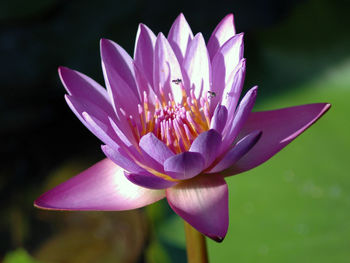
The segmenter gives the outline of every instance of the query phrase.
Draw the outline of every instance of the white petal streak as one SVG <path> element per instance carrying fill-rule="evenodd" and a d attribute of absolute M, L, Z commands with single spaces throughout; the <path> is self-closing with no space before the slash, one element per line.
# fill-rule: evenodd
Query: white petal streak
<path fill-rule="evenodd" d="M 205 41 L 201 33 L 198 33 L 189 45 L 183 65 L 184 71 L 186 74 L 185 85 L 190 88 L 194 87 L 195 96 L 198 100 L 202 95 L 202 94 L 208 91 L 210 87 L 211 77 L 211 66 L 208 52 L 205 43 Z"/>
<path fill-rule="evenodd" d="M 159 90 L 163 89 L 166 99 L 168 95 L 171 92 L 176 102 L 181 103 L 182 99 L 182 92 L 180 86 L 172 82 L 172 80 L 183 79 L 182 76 L 180 66 L 176 57 L 170 45 L 164 35 L 160 33 L 157 38 L 155 47 L 154 62 L 154 68 L 153 72 L 154 78 L 154 88 L 157 95 L 160 95 L 161 91 Z"/>

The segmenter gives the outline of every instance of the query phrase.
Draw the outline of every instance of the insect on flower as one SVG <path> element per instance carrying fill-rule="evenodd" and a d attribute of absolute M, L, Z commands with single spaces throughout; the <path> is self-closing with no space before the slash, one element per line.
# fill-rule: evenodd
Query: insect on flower
<path fill-rule="evenodd" d="M 212 91 L 208 91 L 208 96 L 209 98 L 213 98 L 216 97 L 216 93 Z"/>
<path fill-rule="evenodd" d="M 63 67 L 59 67 L 59 75 L 68 93 L 65 98 L 69 106 L 82 123 L 103 142 L 102 149 L 107 158 L 39 197 L 35 202 L 35 206 L 45 209 L 62 210 L 129 210 L 145 206 L 166 197 L 171 208 L 198 231 L 217 241 L 223 240 L 228 230 L 228 188 L 224 178 L 252 169 L 272 157 L 322 116 L 331 106 L 326 103 L 311 104 L 263 112 L 251 112 L 257 95 L 257 87 L 251 88 L 239 102 L 245 75 L 246 61 L 243 55 L 243 33 L 236 34 L 232 13 L 227 15 L 215 28 L 207 44 L 201 33 L 193 34 L 184 16 L 180 14 L 173 24 L 167 37 L 160 33 L 156 36 L 147 26 L 140 24 L 137 32 L 134 57 L 130 57 L 122 47 L 110 40 L 101 39 L 101 57 L 106 89 L 82 73 Z"/>
<path fill-rule="evenodd" d="M 177 84 L 177 85 L 181 83 L 183 81 L 180 79 L 176 79 L 171 81 L 176 84 Z"/>

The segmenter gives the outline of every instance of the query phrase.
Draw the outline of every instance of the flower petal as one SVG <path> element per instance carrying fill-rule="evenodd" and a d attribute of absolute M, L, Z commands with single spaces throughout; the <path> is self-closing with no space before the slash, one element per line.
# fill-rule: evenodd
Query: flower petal
<path fill-rule="evenodd" d="M 260 131 L 253 131 L 247 135 L 237 142 L 237 144 L 228 151 L 220 162 L 219 162 L 209 171 L 205 173 L 216 173 L 224 170 L 228 168 L 234 164 L 240 159 L 248 152 L 249 152 L 258 141 L 260 139 L 262 132 Z"/>
<path fill-rule="evenodd" d="M 92 79 L 85 75 L 77 71 L 64 67 L 59 67 L 58 71 L 61 80 L 69 95 L 77 97 L 77 98 L 86 100 L 93 104 L 102 109 L 111 116 L 115 115 L 109 98 L 106 89 Z"/>
<path fill-rule="evenodd" d="M 246 60 L 242 59 L 239 63 L 235 70 L 232 72 L 232 76 L 226 85 L 225 89 L 222 96 L 221 104 L 225 106 L 230 114 L 228 117 L 227 121 L 229 124 L 232 120 L 239 98 L 240 98 L 244 82 L 246 69 Z"/>
<path fill-rule="evenodd" d="M 149 83 L 153 83 L 153 65 L 154 49 L 155 45 L 156 37 L 152 31 L 144 24 L 140 24 L 137 32 L 135 48 L 134 55 L 134 60 L 139 69 L 142 71 Z"/>
<path fill-rule="evenodd" d="M 136 174 L 130 173 L 125 172 L 125 175 L 128 180 L 135 184 L 146 188 L 153 189 L 165 189 L 171 187 L 177 183 L 178 182 L 173 181 L 169 181 L 165 179 L 159 177 L 147 172 L 140 173 Z"/>
<path fill-rule="evenodd" d="M 128 84 L 123 79 L 113 68 L 107 68 L 103 62 L 102 67 L 104 73 L 107 90 L 110 95 L 113 99 L 113 103 L 115 111 L 120 119 L 123 119 L 123 112 L 128 114 L 127 117 L 132 116 L 137 123 L 139 119 L 137 104 L 140 104 L 140 99 L 134 93 L 130 88 Z"/>
<path fill-rule="evenodd" d="M 329 109 L 331 105 L 326 103 L 319 103 L 315 104 L 310 104 L 270 111 L 258 112 L 251 113 L 241 132 L 240 137 L 244 136 L 254 130 L 262 130 L 263 134 L 258 142 L 251 151 L 250 151 L 231 168 L 226 174 L 231 175 L 243 172 L 253 168 L 265 162 L 287 145 L 299 135 L 319 119 Z"/>
<path fill-rule="evenodd" d="M 171 28 L 168 35 L 168 40 L 173 49 L 176 56 L 181 65 L 186 52 L 189 42 L 193 39 L 193 34 L 190 27 L 182 13 L 180 13 L 180 14 L 176 19 L 171 27 Z"/>
<path fill-rule="evenodd" d="M 222 145 L 220 153 L 224 152 L 224 151 L 229 148 L 239 133 L 244 124 L 248 118 L 251 112 L 254 105 L 257 93 L 257 87 L 253 87 L 248 91 L 242 99 L 237 109 L 233 118 L 232 123 L 228 123 L 227 127 L 226 125 L 227 130 L 225 131 L 224 132 Z"/>
<path fill-rule="evenodd" d="M 174 211 L 191 225 L 200 232 L 216 241 L 221 242 L 224 238 L 227 232 L 229 220 L 228 215 L 228 188 L 224 179 L 218 175 L 213 175 L 207 176 L 203 175 L 184 182 L 166 190 L 167 199 L 169 204 Z"/>
<path fill-rule="evenodd" d="M 133 60 L 125 50 L 113 41 L 106 39 L 101 39 L 100 44 L 101 59 L 103 64 L 105 68 L 105 80 L 107 80 L 106 74 L 109 75 L 113 74 L 114 71 L 120 76 L 137 97 L 139 97 L 137 86 L 135 80 L 135 74 L 133 64 Z M 119 85 L 116 82 L 115 85 Z"/>
<path fill-rule="evenodd" d="M 204 169 L 205 161 L 203 157 L 200 153 L 194 152 L 184 152 L 177 155 L 171 157 L 167 159 L 164 163 L 164 169 L 167 174 L 173 178 L 182 180 L 189 179 L 197 175 Z"/>
<path fill-rule="evenodd" d="M 155 160 L 163 165 L 166 159 L 167 159 L 175 155 L 165 144 L 161 141 L 151 132 L 142 137 L 139 143 L 140 148 L 144 150 L 147 154 Z"/>
<path fill-rule="evenodd" d="M 107 125 L 94 116 L 86 112 L 82 112 L 82 116 L 90 129 L 95 136 L 99 138 L 102 142 L 112 147 L 119 147 L 119 145 L 123 145 L 122 144 L 121 140 L 117 137 L 112 128 L 108 125 Z"/>
<path fill-rule="evenodd" d="M 204 168 L 207 168 L 215 159 L 216 158 L 221 145 L 221 134 L 219 134 L 216 130 L 212 129 L 209 130 L 200 134 L 193 142 L 189 150 L 191 152 L 198 152 L 204 157 L 205 161 Z"/>
<path fill-rule="evenodd" d="M 183 63 L 185 86 L 187 87 L 187 91 L 194 87 L 194 93 L 197 99 L 201 97 L 203 93 L 205 93 L 209 90 L 211 81 L 211 66 L 209 57 L 206 46 L 205 41 L 201 33 L 198 33 L 195 37 L 190 43 Z"/>
<path fill-rule="evenodd" d="M 66 95 L 65 97 L 68 105 L 75 114 L 84 125 L 97 137 L 106 144 L 111 145 L 109 146 L 117 147 L 117 142 L 119 141 L 113 130 L 113 129 L 110 125 L 107 113 L 88 101 L 81 99 L 80 100 L 70 95 Z"/>
<path fill-rule="evenodd" d="M 226 121 L 228 116 L 228 112 L 226 107 L 222 105 L 218 104 L 214 112 L 210 125 L 210 129 L 214 129 L 215 130 L 219 133 L 221 133 L 224 128 L 226 124 Z"/>
<path fill-rule="evenodd" d="M 239 63 L 243 57 L 243 49 L 244 51 L 243 42 L 243 33 L 234 36 L 225 43 L 219 50 L 214 57 L 212 61 L 212 80 L 211 91 L 217 95 L 211 100 L 210 110 L 211 114 L 213 112 L 217 103 L 221 100 L 223 91 L 224 91 L 226 86 L 232 86 L 232 73 Z"/>
<path fill-rule="evenodd" d="M 153 72 L 154 80 L 153 86 L 157 95 L 161 98 L 163 93 L 166 99 L 170 92 L 174 98 L 175 102 L 181 103 L 182 99 L 182 91 L 179 85 L 172 82 L 172 80 L 180 79 L 181 80 L 183 79 L 179 63 L 170 45 L 167 40 L 162 33 L 159 33 L 156 41 L 154 59 L 154 68 Z"/>
<path fill-rule="evenodd" d="M 138 208 L 155 202 L 163 198 L 165 195 L 164 191 L 158 190 L 152 190 L 140 187 L 132 183 L 125 178 L 123 170 L 108 159 L 104 159 L 78 175 L 61 184 L 39 197 L 34 203 L 35 207 L 52 210 L 102 210 L 110 211 L 117 210 L 128 210 Z"/>
<path fill-rule="evenodd" d="M 128 154 L 121 148 L 113 148 L 107 145 L 103 145 L 101 146 L 102 150 L 106 156 L 108 158 L 116 164 L 125 170 L 131 173 L 137 173 L 144 172 L 145 170 L 136 164 Z"/>
<path fill-rule="evenodd" d="M 235 35 L 236 31 L 235 32 L 234 18 L 233 14 L 228 14 L 228 15 L 224 17 L 214 30 L 208 42 L 208 50 L 211 59 L 213 58 L 221 46 L 229 39 Z"/>

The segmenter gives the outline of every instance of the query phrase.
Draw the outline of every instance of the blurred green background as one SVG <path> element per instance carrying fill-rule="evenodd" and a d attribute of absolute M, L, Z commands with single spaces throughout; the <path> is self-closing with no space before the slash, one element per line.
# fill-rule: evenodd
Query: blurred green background
<path fill-rule="evenodd" d="M 138 22 L 144 22 L 155 32 L 167 32 L 179 12 L 184 13 L 194 32 L 202 31 L 207 40 L 218 21 L 228 13 L 234 12 L 238 32 L 245 32 L 245 55 L 247 59 L 247 78 L 245 88 L 257 84 L 260 88 L 255 110 L 265 110 L 316 102 L 330 102 L 334 106 L 322 119 L 271 160 L 256 169 L 228 179 L 230 191 L 230 225 L 226 239 L 220 244 L 208 240 L 210 262 L 350 262 L 350 215 L 349 140 L 350 58 L 350 22 L 348 1 L 315 0 L 301 1 L 264 0 L 199 2 L 177 1 L 172 2 L 132 0 L 126 2 L 107 0 L 92 1 L 74 0 L 70 1 L 56 0 L 28 1 L 22 0 L 0 1 L 0 48 L 1 68 L 0 125 L 1 141 L 0 192 L 1 211 L 0 218 L 0 260 L 6 263 L 23 262 L 59 263 L 64 262 L 160 262 L 169 263 L 186 261 L 183 224 L 164 201 L 137 211 L 77 213 L 39 211 L 32 206 L 33 200 L 46 190 L 56 185 L 103 158 L 99 141 L 84 128 L 67 107 L 63 98 L 64 92 L 57 75 L 57 66 L 64 65 L 81 71 L 103 83 L 99 59 L 99 38 L 104 37 L 116 41 L 132 54 Z"/>

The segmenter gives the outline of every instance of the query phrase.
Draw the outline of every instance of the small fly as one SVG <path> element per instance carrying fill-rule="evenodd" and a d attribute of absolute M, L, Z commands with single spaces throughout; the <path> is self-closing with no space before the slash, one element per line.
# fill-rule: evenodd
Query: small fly
<path fill-rule="evenodd" d="M 212 98 L 216 97 L 216 93 L 212 91 L 208 91 L 208 98 Z"/>
<path fill-rule="evenodd" d="M 177 85 L 181 83 L 182 81 L 182 80 L 178 78 L 179 79 L 175 79 L 171 81 Z"/>

